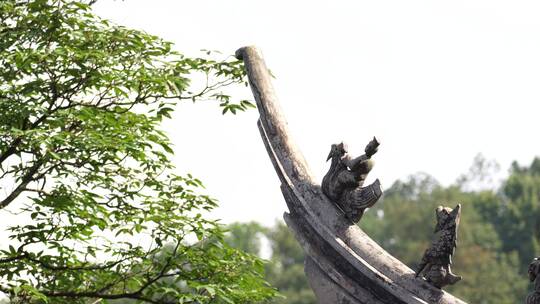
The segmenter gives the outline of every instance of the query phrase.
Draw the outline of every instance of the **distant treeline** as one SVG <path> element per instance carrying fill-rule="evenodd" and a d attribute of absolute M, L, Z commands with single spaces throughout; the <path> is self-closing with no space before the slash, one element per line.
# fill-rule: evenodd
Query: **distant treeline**
<path fill-rule="evenodd" d="M 453 269 L 456 274 L 464 276 L 462 281 L 446 290 L 471 303 L 515 304 L 523 302 L 528 289 L 527 268 L 532 258 L 540 255 L 540 159 L 536 158 L 529 166 L 522 167 L 516 163 L 512 164 L 509 174 L 495 189 L 478 190 L 474 182 L 489 179 L 491 173 L 484 158 L 477 157 L 471 170 L 451 186 L 444 187 L 428 174 L 416 174 L 403 181 L 397 181 L 386 191 L 382 201 L 366 213 L 359 225 L 385 249 L 415 270 L 424 250 L 430 245 L 435 222 L 435 208 L 440 205 L 453 207 L 460 202 L 463 208 Z M 266 269 L 267 280 L 277 288 L 285 298 L 278 298 L 272 303 L 303 304 L 315 304 L 315 299 L 306 282 L 303 271 L 303 252 L 282 222 L 269 228 L 253 223 L 237 223 L 230 226 L 230 232 L 227 238 L 229 244 L 254 254 L 260 254 L 263 238 L 270 242 L 271 254 Z"/>

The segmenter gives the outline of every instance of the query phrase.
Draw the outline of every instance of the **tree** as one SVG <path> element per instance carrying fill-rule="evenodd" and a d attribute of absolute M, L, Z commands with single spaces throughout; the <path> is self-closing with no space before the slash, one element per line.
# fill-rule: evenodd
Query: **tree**
<path fill-rule="evenodd" d="M 241 223 L 237 222 L 231 224 L 227 226 L 228 233 L 225 238 L 226 243 L 233 247 L 241 250 L 248 253 L 256 255 L 260 255 L 262 250 L 261 245 L 261 240 L 268 231 L 267 229 L 258 223 L 253 221 L 246 223 Z"/>
<path fill-rule="evenodd" d="M 313 304 L 317 302 L 314 294 L 308 284 L 304 271 L 304 252 L 296 240 L 287 226 L 281 221 L 275 224 L 268 232 L 267 236 L 270 241 L 272 251 L 271 260 L 267 268 L 267 279 L 271 284 L 277 288 L 284 298 L 278 298 L 274 299 L 273 303 L 280 304 Z"/>
<path fill-rule="evenodd" d="M 206 219 L 200 214 L 215 207 L 217 201 L 200 192 L 201 182 L 190 175 L 177 175 L 169 159 L 173 151 L 166 135 L 159 127 L 160 122 L 170 116 L 177 100 L 217 99 L 224 113 L 242 111 L 252 105 L 244 100 L 236 104 L 222 91 L 227 85 L 245 82 L 241 62 L 235 60 L 217 61 L 206 58 L 188 58 L 172 50 L 172 44 L 152 35 L 112 24 L 93 15 L 88 2 L 68 0 L 5 0 L 0 3 L 0 165 L 1 186 L 6 195 L 0 198 L 0 208 L 5 218 L 16 212 L 19 223 L 8 228 L 10 241 L 3 241 L 0 253 L 0 290 L 15 303 L 101 303 L 116 299 L 132 299 L 145 303 L 244 303 L 263 300 L 274 296 L 274 291 L 262 280 L 263 265 L 260 260 L 227 246 L 222 240 L 222 228 L 214 221 Z M 189 83 L 195 72 L 207 76 L 208 82 L 199 91 Z"/>
<path fill-rule="evenodd" d="M 500 199 L 495 191 L 465 192 L 458 186 L 441 187 L 431 176 L 419 175 L 404 181 L 397 181 L 390 189 L 386 190 L 383 200 L 368 212 L 359 225 L 384 248 L 413 269 L 416 269 L 423 252 L 429 245 L 433 236 L 433 230 L 435 223 L 435 208 L 440 205 L 453 207 L 460 202 L 463 207 L 458 236 L 458 246 L 454 257 L 453 272 L 464 277 L 463 281 L 444 289 L 472 303 L 520 303 L 526 294 L 527 278 L 520 266 L 517 253 L 503 251 L 504 241 L 497 232 L 496 223 L 483 217 L 486 208 L 491 210 Z"/>
<path fill-rule="evenodd" d="M 476 156 L 473 166 L 465 178 L 460 178 L 456 184 L 444 187 L 431 176 L 424 173 L 413 175 L 405 180 L 397 180 L 385 193 L 383 199 L 367 212 L 359 225 L 386 250 L 415 270 L 424 252 L 432 240 L 435 221 L 435 208 L 440 205 L 453 207 L 460 202 L 463 208 L 458 237 L 458 246 L 454 258 L 453 271 L 464 278 L 458 284 L 444 288 L 471 303 L 520 303 L 525 299 L 528 283 L 526 272 L 531 259 L 539 255 L 540 207 L 540 160 L 536 159 L 528 166 L 520 166 L 514 162 L 509 175 L 498 188 L 477 187 L 483 181 L 492 179 L 496 165 Z M 270 228 L 261 228 L 255 223 L 233 225 L 231 231 L 233 242 L 243 248 L 251 248 L 253 253 L 259 252 L 259 233 L 263 231 L 272 248 L 271 258 L 267 266 L 267 279 L 286 297 L 273 299 L 273 303 L 315 303 L 314 295 L 309 288 L 303 272 L 303 252 L 286 226 L 280 222 Z"/>
<path fill-rule="evenodd" d="M 268 240 L 271 250 L 270 260 L 266 263 L 266 278 L 271 285 L 277 288 L 282 297 L 277 297 L 271 301 L 271 303 L 304 304 L 311 304 L 316 303 L 315 296 L 309 286 L 304 273 L 304 252 L 288 228 L 282 221 L 278 221 L 273 227 L 264 227 L 255 222 L 243 223 L 234 223 L 229 226 L 229 233 L 226 239 L 230 245 L 254 254 L 261 254 L 261 241 L 263 237 Z"/>
<path fill-rule="evenodd" d="M 511 252 L 516 251 L 519 257 L 520 265 L 520 269 L 526 270 L 532 258 L 537 256 L 540 252 L 540 159 L 535 157 L 530 166 L 520 166 L 514 162 L 510 170 L 510 175 L 503 183 L 499 192 L 500 199 L 491 202 L 487 202 L 483 205 L 482 214 L 486 220 L 492 222 L 504 244 L 502 248 L 505 252 Z"/>

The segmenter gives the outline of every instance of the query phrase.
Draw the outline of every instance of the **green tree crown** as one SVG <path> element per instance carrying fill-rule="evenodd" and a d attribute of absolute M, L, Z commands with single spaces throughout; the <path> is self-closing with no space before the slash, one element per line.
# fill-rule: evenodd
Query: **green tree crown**
<path fill-rule="evenodd" d="M 276 293 L 262 279 L 263 264 L 259 259 L 231 248 L 222 241 L 222 229 L 216 222 L 202 217 L 203 212 L 216 207 L 216 200 L 200 192 L 202 182 L 190 175 L 177 175 L 169 159 L 173 151 L 166 134 L 158 127 L 163 119 L 169 118 L 177 100 L 215 99 L 225 112 L 243 111 L 252 105 L 247 101 L 233 102 L 223 90 L 229 85 L 245 83 L 242 62 L 232 59 L 217 61 L 207 58 L 189 58 L 173 50 L 172 44 L 152 35 L 113 24 L 92 14 L 89 2 L 65 0 L 6 0 L 0 2 L 0 171 L 4 196 L 0 198 L 0 209 L 4 217 L 18 212 L 19 223 L 8 228 L 10 241 L 1 243 L 0 260 L 0 289 L 15 303 L 87 303 L 126 298 L 148 303 L 245 303 L 267 299 Z M 196 91 L 189 81 L 194 74 L 201 74 L 209 81 Z"/>

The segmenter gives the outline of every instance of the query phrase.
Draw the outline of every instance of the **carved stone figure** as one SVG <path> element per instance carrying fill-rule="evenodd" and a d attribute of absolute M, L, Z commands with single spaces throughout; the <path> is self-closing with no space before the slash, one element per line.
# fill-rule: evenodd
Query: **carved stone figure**
<path fill-rule="evenodd" d="M 457 236 L 457 232 L 460 220 L 461 206 L 459 203 L 453 210 L 451 208 L 440 206 L 436 209 L 436 214 L 437 222 L 435 230 L 436 235 L 430 247 L 426 250 L 416 273 L 417 277 L 422 274 L 429 283 L 438 288 L 448 285 L 454 284 L 463 278 L 454 274 L 451 272 L 452 256 L 456 248 Z"/>
<path fill-rule="evenodd" d="M 536 257 L 533 261 L 529 266 L 528 272 L 529 278 L 531 282 L 534 282 L 534 291 L 528 294 L 527 298 L 526 299 L 526 304 L 540 304 L 540 257 Z"/>
<path fill-rule="evenodd" d="M 322 190 L 325 195 L 342 209 L 347 217 L 356 223 L 361 219 L 366 208 L 373 206 L 378 200 L 382 194 L 380 183 L 378 179 L 370 185 L 363 187 L 364 182 L 373 165 L 371 158 L 377 151 L 379 143 L 375 137 L 365 148 L 365 154 L 353 159 L 348 155 L 347 146 L 343 143 L 333 145 L 326 161 L 331 160 L 331 165 L 329 170 L 322 180 Z"/>

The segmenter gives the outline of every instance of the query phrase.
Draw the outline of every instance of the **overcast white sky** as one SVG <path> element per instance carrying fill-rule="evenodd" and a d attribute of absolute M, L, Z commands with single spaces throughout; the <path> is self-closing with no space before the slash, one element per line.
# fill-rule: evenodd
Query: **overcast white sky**
<path fill-rule="evenodd" d="M 276 76 L 274 84 L 294 136 L 316 175 L 322 177 L 327 169 L 325 159 L 331 144 L 343 140 L 348 143 L 352 152 L 360 153 L 374 134 L 382 142 L 370 180 L 378 177 L 387 188 L 397 179 L 419 171 L 427 172 L 447 186 L 469 168 L 475 155 L 480 152 L 488 158 L 498 160 L 504 173 L 513 159 L 527 165 L 540 151 L 539 129 L 540 70 L 540 1 L 461 0 L 445 1 L 423 0 L 336 1 L 178 0 L 100 0 L 94 9 L 98 14 L 119 24 L 143 30 L 174 42 L 177 50 L 193 56 L 199 49 L 215 49 L 231 55 L 240 46 L 255 45 L 261 48 L 268 65 Z M 256 220 L 270 225 L 286 210 L 276 177 L 256 128 L 257 112 L 222 116 L 216 105 L 207 103 L 193 105 L 186 103 L 179 106 L 173 119 L 164 126 L 175 144 L 178 169 L 193 173 L 204 181 L 210 194 L 220 200 L 222 206 L 213 214 L 226 222 Z M 251 97 L 249 88 L 238 88 L 238 98 Z"/>

